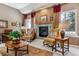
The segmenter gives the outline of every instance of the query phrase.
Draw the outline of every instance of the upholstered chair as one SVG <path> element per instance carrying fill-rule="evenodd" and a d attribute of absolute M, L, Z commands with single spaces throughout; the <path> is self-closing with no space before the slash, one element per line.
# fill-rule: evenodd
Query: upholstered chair
<path fill-rule="evenodd" d="M 51 49 L 53 50 L 55 43 L 55 39 L 52 37 L 48 37 L 44 38 L 43 44 L 44 46 L 47 45 L 53 48 Z"/>
<path fill-rule="evenodd" d="M 31 42 L 35 39 L 36 35 L 35 30 L 33 28 L 32 30 L 26 33 L 24 33 L 23 38 L 25 40 Z"/>

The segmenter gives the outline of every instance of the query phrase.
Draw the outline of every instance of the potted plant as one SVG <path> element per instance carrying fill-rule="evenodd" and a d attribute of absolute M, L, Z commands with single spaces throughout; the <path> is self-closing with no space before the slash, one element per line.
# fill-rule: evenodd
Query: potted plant
<path fill-rule="evenodd" d="M 9 37 L 12 42 L 15 43 L 19 43 L 20 41 L 20 36 L 21 36 L 20 32 L 16 31 L 13 31 L 9 33 Z"/>

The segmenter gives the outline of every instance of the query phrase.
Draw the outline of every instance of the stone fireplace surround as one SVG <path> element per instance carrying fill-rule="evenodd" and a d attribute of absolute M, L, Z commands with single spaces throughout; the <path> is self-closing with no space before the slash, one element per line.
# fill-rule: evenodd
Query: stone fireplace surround
<path fill-rule="evenodd" d="M 53 28 L 52 24 L 39 24 L 41 25 L 36 25 L 36 28 L 37 38 L 42 38 L 44 37 L 40 37 L 39 34 L 39 27 L 41 27 L 44 26 L 42 27 L 47 26 L 48 28 L 48 35 L 49 35 L 53 34 L 49 31 Z"/>

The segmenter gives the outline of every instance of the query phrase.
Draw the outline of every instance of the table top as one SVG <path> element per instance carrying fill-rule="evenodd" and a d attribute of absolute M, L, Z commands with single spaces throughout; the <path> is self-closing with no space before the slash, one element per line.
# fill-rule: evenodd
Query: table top
<path fill-rule="evenodd" d="M 69 37 L 63 37 L 65 38 L 58 37 L 54 37 L 56 41 L 57 40 L 61 40 L 62 41 L 69 40 Z"/>
<path fill-rule="evenodd" d="M 19 44 L 13 44 L 12 41 L 9 41 L 5 43 L 5 47 L 6 46 L 10 48 L 20 48 L 24 46 L 25 46 L 23 39 L 22 41 L 21 39 Z"/>

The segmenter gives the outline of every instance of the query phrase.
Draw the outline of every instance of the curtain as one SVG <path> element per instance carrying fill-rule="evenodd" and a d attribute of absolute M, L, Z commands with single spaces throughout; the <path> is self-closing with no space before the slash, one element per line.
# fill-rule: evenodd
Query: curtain
<path fill-rule="evenodd" d="M 59 21 L 61 9 L 61 5 L 59 4 L 54 6 L 53 6 L 54 18 L 55 22 L 54 20 L 54 28 L 58 28 L 59 24 Z"/>
<path fill-rule="evenodd" d="M 53 7 L 53 12 L 56 13 L 61 11 L 61 5 L 59 4 L 54 6 Z"/>
<path fill-rule="evenodd" d="M 22 21 L 22 26 L 24 26 L 25 20 L 26 19 L 28 15 L 27 14 L 23 14 L 24 16 L 23 20 Z"/>
<path fill-rule="evenodd" d="M 35 22 L 35 18 L 36 12 L 32 12 L 31 15 L 32 23 L 32 27 L 34 27 Z"/>
<path fill-rule="evenodd" d="M 34 18 L 36 14 L 36 12 L 32 12 L 31 14 L 31 18 Z"/>

